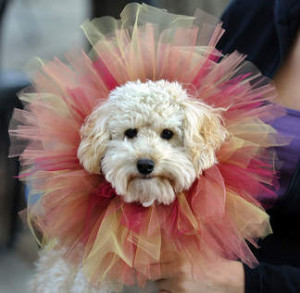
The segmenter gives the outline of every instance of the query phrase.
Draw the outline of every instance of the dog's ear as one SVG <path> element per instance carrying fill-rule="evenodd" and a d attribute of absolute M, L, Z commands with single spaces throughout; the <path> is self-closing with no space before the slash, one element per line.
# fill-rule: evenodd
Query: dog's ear
<path fill-rule="evenodd" d="M 184 126 L 184 146 L 191 159 L 198 174 L 201 174 L 203 170 L 207 169 L 214 165 L 217 161 L 216 156 L 216 152 L 224 142 L 228 134 L 227 130 L 224 126 L 220 113 L 223 109 L 215 109 L 202 102 L 195 100 L 189 100 L 184 106 L 185 117 Z"/>
<path fill-rule="evenodd" d="M 80 132 L 81 136 L 81 141 L 77 152 L 77 156 L 83 166 L 88 172 L 97 174 L 101 173 L 100 161 L 103 156 L 106 149 L 107 143 L 110 139 L 110 134 L 107 128 L 107 123 L 109 118 L 108 114 L 110 113 L 108 103 L 98 107 L 90 114 L 81 128 Z"/>

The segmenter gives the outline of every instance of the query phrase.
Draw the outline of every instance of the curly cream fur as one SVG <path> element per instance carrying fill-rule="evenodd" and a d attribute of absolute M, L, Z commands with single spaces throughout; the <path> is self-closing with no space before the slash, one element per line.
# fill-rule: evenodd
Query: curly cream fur
<path fill-rule="evenodd" d="M 89 283 L 84 274 L 82 267 L 79 268 L 66 261 L 64 258 L 65 251 L 61 250 L 55 250 L 47 251 L 47 249 L 40 250 L 40 257 L 36 265 L 35 275 L 28 285 L 28 292 L 33 293 L 104 293 L 121 292 L 123 286 L 117 283 L 109 282 L 102 284 L 101 288 L 98 288 Z M 137 293 L 148 292 L 158 292 L 155 284 L 148 282 L 145 288 L 143 288 L 124 286 L 123 292 L 133 292 Z"/>
<path fill-rule="evenodd" d="M 107 180 L 112 184 L 118 194 L 123 197 L 126 202 L 138 201 L 145 206 L 151 205 L 154 201 L 165 204 L 169 204 L 174 200 L 177 193 L 188 189 L 194 181 L 204 170 L 209 168 L 217 162 L 215 154 L 226 138 L 227 132 L 221 121 L 220 109 L 215 109 L 198 100 L 193 100 L 178 82 L 158 81 L 148 81 L 144 83 L 139 81 L 129 82 L 112 91 L 107 101 L 98 105 L 87 119 L 81 130 L 82 139 L 78 151 L 78 158 L 87 171 L 98 174 L 102 172 Z M 155 167 L 152 173 L 143 177 L 138 171 L 136 165 L 138 160 L 143 158 L 150 159 L 155 162 Z M 124 136 L 124 132 L 131 128 L 138 130 L 137 137 L 130 139 Z M 164 129 L 170 130 L 175 134 L 170 140 L 161 139 L 161 134 Z"/>

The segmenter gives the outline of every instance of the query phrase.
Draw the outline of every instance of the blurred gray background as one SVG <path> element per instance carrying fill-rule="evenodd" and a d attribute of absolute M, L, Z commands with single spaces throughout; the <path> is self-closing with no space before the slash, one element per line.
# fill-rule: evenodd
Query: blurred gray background
<path fill-rule="evenodd" d="M 7 130 L 12 112 L 14 107 L 21 107 L 16 95 L 17 91 L 30 84 L 22 70 L 29 59 L 36 56 L 47 59 L 51 59 L 55 56 L 61 57 L 69 48 L 88 46 L 79 27 L 85 19 L 98 16 L 109 15 L 117 17 L 124 6 L 129 1 L 97 0 L 0 0 L 0 144 L 0 293 L 28 293 L 27 284 L 34 271 L 34 262 L 37 257 L 38 248 L 27 228 L 19 219 L 18 212 L 26 207 L 24 196 L 24 188 L 14 177 L 18 172 L 18 161 L 14 159 L 8 159 L 9 140 Z M 162 0 L 154 0 L 147 3 L 169 10 L 171 12 L 192 15 L 198 7 L 219 17 L 230 0 L 184 0 L 180 1 Z"/>

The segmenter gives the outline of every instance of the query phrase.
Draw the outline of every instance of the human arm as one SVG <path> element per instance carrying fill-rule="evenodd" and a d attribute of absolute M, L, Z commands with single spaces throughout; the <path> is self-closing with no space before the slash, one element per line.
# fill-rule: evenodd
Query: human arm
<path fill-rule="evenodd" d="M 243 266 L 240 262 L 223 260 L 213 264 L 206 264 L 201 278 L 195 280 L 192 276 L 190 268 L 187 263 L 181 262 L 177 260 L 167 263 L 161 265 L 162 274 L 161 279 L 157 280 L 156 283 L 160 293 L 166 292 L 171 293 L 224 293 L 244 293 L 244 270 Z"/>
<path fill-rule="evenodd" d="M 224 261 L 213 268 L 213 265 L 207 270 L 201 279 L 196 280 L 191 277 L 187 268 L 183 264 L 179 264 L 174 262 L 163 265 L 164 274 L 162 279 L 155 281 L 161 293 L 165 292 L 176 293 L 212 293 L 216 292 L 221 293 L 260 293 L 265 292 L 280 293 L 284 292 L 291 293 L 295 293 L 300 292 L 300 270 L 295 267 L 283 265 L 273 265 L 265 263 L 261 263 L 256 267 L 251 269 L 247 266 L 237 261 Z"/>

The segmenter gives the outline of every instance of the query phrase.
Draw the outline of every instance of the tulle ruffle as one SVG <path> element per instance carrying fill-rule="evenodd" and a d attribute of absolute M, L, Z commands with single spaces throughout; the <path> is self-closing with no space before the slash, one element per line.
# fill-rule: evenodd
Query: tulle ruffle
<path fill-rule="evenodd" d="M 244 61 L 245 57 L 236 52 L 224 57 L 215 47 L 223 31 L 217 20 L 202 12 L 197 12 L 195 17 L 179 16 L 146 5 L 128 4 L 122 13 L 120 21 L 106 17 L 83 23 L 82 28 L 93 47 L 89 56 L 82 51 L 73 51 L 67 54 L 68 66 L 57 59 L 47 62 L 39 60 L 39 68 L 33 72 L 33 88 L 23 92 L 20 97 L 24 102 L 25 110 L 15 110 L 10 132 L 12 140 L 11 156 L 20 155 L 22 170 L 20 176 L 30 188 L 30 197 L 28 205 L 28 219 L 32 226 L 43 233 L 43 243 L 53 242 L 54 247 L 63 247 L 69 260 L 83 266 L 89 280 L 97 285 L 109 280 L 131 285 L 137 281 L 142 286 L 149 279 L 160 278 L 160 265 L 166 252 L 185 258 L 193 267 L 192 273 L 196 278 L 204 269 L 200 261 L 212 261 L 220 257 L 240 260 L 252 266 L 257 262 L 247 246 L 247 241 L 255 245 L 257 239 L 271 232 L 267 216 L 261 204 L 271 202 L 275 195 L 275 173 L 273 169 L 274 154 L 270 148 L 285 142 L 268 123 L 283 112 L 271 102 L 276 95 L 270 82 L 262 77 L 253 65 Z M 92 175 L 85 171 L 77 159 L 77 150 L 80 140 L 79 129 L 95 106 L 105 102 L 111 90 L 129 81 L 161 80 L 179 81 L 193 98 L 200 99 L 212 106 L 226 108 L 223 118 L 231 137 L 217 153 L 219 163 L 200 176 L 188 191 L 178 194 L 176 200 L 169 206 L 155 204 L 148 208 L 135 204 L 124 203 L 101 175 Z"/>

